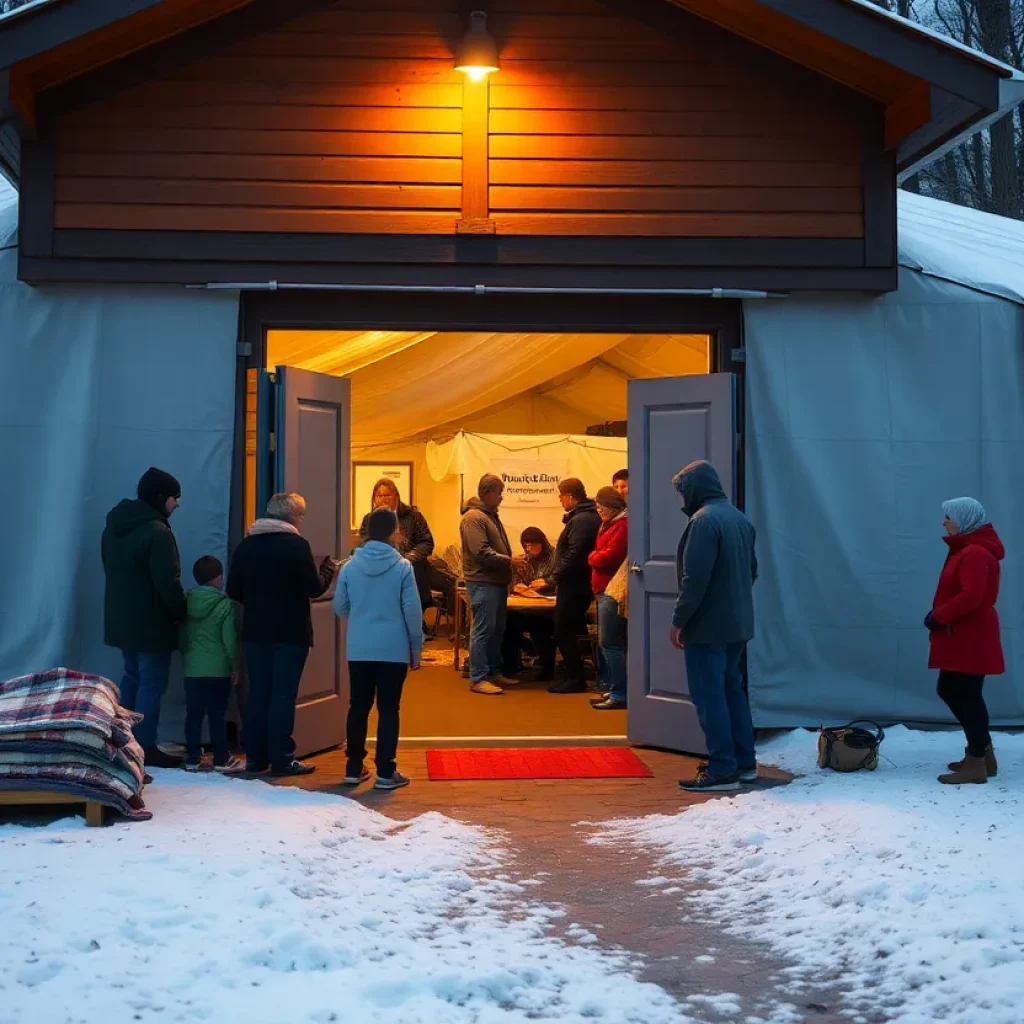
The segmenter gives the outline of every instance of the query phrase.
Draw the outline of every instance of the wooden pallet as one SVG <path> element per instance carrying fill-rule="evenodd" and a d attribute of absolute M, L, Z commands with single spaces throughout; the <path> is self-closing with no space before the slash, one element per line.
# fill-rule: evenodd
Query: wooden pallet
<path fill-rule="evenodd" d="M 77 798 L 69 794 L 55 791 L 17 790 L 0 790 L 0 806 L 36 806 L 47 805 L 84 806 L 87 827 L 98 827 L 104 825 L 105 806 L 98 802 Z"/>

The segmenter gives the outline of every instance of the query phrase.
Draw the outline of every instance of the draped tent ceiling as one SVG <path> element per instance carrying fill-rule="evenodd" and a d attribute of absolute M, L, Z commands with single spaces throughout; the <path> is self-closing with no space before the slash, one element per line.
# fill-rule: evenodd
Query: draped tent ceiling
<path fill-rule="evenodd" d="M 397 443 L 461 429 L 471 417 L 497 409 L 527 395 L 578 414 L 584 424 L 626 419 L 626 386 L 630 379 L 708 373 L 709 339 L 707 335 L 540 334 L 365 331 L 269 331 L 268 367 L 286 365 L 352 379 L 354 446 Z"/>

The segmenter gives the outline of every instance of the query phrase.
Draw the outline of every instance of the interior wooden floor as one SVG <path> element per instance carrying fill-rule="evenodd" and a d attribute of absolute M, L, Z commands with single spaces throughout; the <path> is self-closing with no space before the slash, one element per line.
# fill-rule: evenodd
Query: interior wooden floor
<path fill-rule="evenodd" d="M 467 738 L 490 740 L 505 738 L 551 740 L 562 737 L 577 740 L 585 738 L 624 741 L 626 733 L 626 711 L 595 712 L 589 705 L 595 693 L 556 695 L 547 693 L 546 684 L 523 683 L 499 696 L 485 696 L 472 693 L 467 680 L 449 665 L 441 666 L 426 664 L 422 669 L 409 675 L 403 692 L 401 718 L 402 741 L 437 740 L 461 741 Z M 371 720 L 371 737 L 376 729 L 375 713 Z M 436 641 L 431 647 L 440 650 L 446 645 Z"/>

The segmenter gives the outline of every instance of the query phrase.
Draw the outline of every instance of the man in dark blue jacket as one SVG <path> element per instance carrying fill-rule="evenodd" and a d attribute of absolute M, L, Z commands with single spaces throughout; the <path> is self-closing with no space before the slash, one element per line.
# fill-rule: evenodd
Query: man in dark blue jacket
<path fill-rule="evenodd" d="M 693 781 L 679 784 L 686 791 L 731 791 L 757 779 L 753 724 L 740 668 L 744 648 L 754 634 L 753 585 L 757 577 L 754 526 L 727 498 L 716 470 L 706 460 L 689 464 L 673 480 L 689 520 L 678 547 L 676 560 L 679 589 L 670 635 L 672 645 L 684 651 L 690 694 L 704 732 L 709 756 Z"/>

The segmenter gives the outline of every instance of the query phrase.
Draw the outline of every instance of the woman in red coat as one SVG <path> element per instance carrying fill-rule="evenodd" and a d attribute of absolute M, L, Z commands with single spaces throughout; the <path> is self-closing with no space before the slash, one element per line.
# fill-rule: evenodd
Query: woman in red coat
<path fill-rule="evenodd" d="M 613 487 L 604 487 L 599 490 L 595 500 L 601 523 L 595 546 L 588 559 L 591 570 L 591 585 L 597 601 L 599 657 L 599 685 L 607 695 L 590 703 L 597 710 L 619 710 L 627 707 L 627 620 L 619 613 L 618 602 L 604 591 L 627 557 L 628 528 L 628 515 L 625 500 Z"/>
<path fill-rule="evenodd" d="M 989 716 L 982 692 L 985 676 L 1003 674 L 1005 667 L 996 605 L 1004 547 L 979 501 L 964 497 L 942 503 L 949 552 L 941 574 L 931 611 L 924 622 L 930 633 L 930 668 L 939 669 L 938 692 L 966 733 L 967 746 L 963 760 L 949 764 L 950 774 L 938 777 L 944 784 L 984 783 L 998 772 L 989 729 Z"/>

